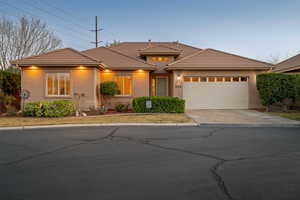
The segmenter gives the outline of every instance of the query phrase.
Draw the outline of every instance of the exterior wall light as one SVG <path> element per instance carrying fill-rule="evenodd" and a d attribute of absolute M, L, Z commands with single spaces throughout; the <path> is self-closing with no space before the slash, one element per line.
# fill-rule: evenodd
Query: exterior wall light
<path fill-rule="evenodd" d="M 87 68 L 81 65 L 77 68 L 81 70 L 83 69 L 85 69 Z"/>
<path fill-rule="evenodd" d="M 177 80 L 180 81 L 181 81 L 182 77 L 181 75 L 177 75 Z"/>
<path fill-rule="evenodd" d="M 38 69 L 38 67 L 33 65 L 34 66 L 30 66 L 30 69 L 34 70 L 32 69 Z"/>

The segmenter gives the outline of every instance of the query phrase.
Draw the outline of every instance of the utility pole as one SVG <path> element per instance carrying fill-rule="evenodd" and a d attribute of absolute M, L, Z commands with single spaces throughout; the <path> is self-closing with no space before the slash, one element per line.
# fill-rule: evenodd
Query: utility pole
<path fill-rule="evenodd" d="M 98 41 L 98 31 L 100 34 L 100 31 L 104 30 L 100 28 L 98 30 L 98 16 L 95 16 L 95 29 L 90 31 L 95 32 L 95 42 L 90 42 L 94 44 L 95 44 L 95 45 L 97 49 L 98 45 L 99 44 L 103 41 L 100 41 L 102 40 Z"/>

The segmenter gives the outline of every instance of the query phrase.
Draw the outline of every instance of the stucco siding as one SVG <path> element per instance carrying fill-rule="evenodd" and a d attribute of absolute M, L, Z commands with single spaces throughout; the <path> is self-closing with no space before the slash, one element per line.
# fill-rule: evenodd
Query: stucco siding
<path fill-rule="evenodd" d="M 96 85 L 97 79 L 97 68 L 88 68 L 80 69 L 76 67 L 70 68 L 47 68 L 39 67 L 36 69 L 22 68 L 22 89 L 30 90 L 30 97 L 26 102 L 45 100 L 64 99 L 72 99 L 75 103 L 74 93 L 84 93 L 85 97 L 83 97 L 80 106 L 82 110 L 87 110 L 91 107 L 94 107 L 98 105 L 97 98 L 96 88 L 97 84 Z M 46 95 L 46 73 L 50 73 L 54 73 L 65 72 L 70 73 L 70 79 L 71 89 L 69 97 L 50 97 Z"/>

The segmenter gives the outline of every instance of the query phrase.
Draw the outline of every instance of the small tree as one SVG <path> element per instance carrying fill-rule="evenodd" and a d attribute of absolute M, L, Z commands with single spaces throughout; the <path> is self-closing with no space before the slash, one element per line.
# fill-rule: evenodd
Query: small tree
<path fill-rule="evenodd" d="M 100 84 L 100 92 L 103 96 L 103 100 L 104 104 L 111 98 L 117 94 L 118 94 L 119 91 L 117 83 L 113 81 L 107 81 Z"/>

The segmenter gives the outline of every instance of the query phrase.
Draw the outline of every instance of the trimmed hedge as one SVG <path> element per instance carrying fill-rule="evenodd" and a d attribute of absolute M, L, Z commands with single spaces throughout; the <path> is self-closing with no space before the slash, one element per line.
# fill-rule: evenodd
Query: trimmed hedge
<path fill-rule="evenodd" d="M 300 74 L 298 74 L 293 76 L 296 76 L 296 83 L 295 88 L 296 92 L 295 99 L 296 104 L 300 106 Z"/>
<path fill-rule="evenodd" d="M 183 113 L 185 109 L 185 101 L 182 99 L 175 97 L 165 97 L 155 96 L 151 97 L 147 96 L 145 97 L 138 97 L 133 99 L 133 103 L 132 103 L 134 111 L 138 113 Z M 147 110 L 146 105 L 146 101 L 151 99 L 152 103 L 152 108 Z"/>
<path fill-rule="evenodd" d="M 75 107 L 72 101 L 68 100 L 53 100 L 51 101 L 40 101 L 27 103 L 24 108 L 24 114 L 25 116 L 44 117 L 60 117 L 73 115 L 75 111 Z"/>
<path fill-rule="evenodd" d="M 259 74 L 257 77 L 257 87 L 261 101 L 264 106 L 269 106 L 275 103 L 281 103 L 286 99 L 291 99 L 294 101 L 299 101 L 300 99 L 300 75 L 291 74 L 271 73 L 265 73 L 263 74 Z"/>

